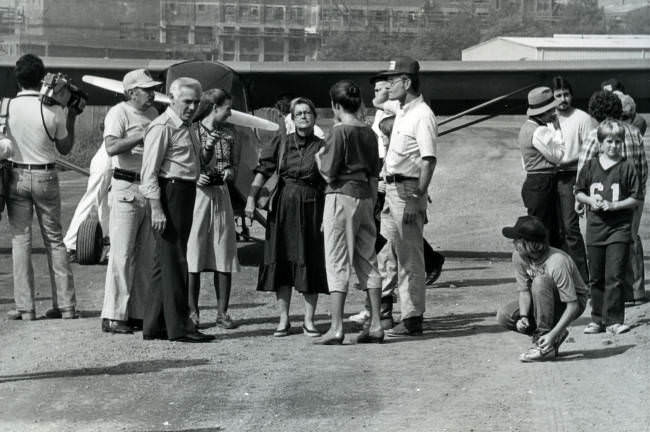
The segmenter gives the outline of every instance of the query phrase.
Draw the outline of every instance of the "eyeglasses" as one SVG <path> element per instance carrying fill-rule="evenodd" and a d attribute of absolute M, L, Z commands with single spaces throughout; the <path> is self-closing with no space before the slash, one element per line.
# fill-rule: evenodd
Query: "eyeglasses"
<path fill-rule="evenodd" d="M 401 82 L 404 81 L 405 78 L 403 77 L 399 77 L 397 78 L 389 79 L 388 82 L 391 87 L 393 87 L 397 82 Z"/>
<path fill-rule="evenodd" d="M 314 115 L 311 111 L 296 111 L 298 112 L 294 112 L 294 117 L 304 116 L 305 117 L 310 117 Z"/>

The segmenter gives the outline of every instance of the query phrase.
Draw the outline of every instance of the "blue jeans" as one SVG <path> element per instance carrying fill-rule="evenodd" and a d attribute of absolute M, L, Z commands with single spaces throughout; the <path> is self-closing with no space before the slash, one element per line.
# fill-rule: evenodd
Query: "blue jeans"
<path fill-rule="evenodd" d="M 32 242 L 32 226 L 33 214 L 35 209 L 46 250 L 52 290 L 52 306 L 64 310 L 74 310 L 76 303 L 72 272 L 69 263 L 63 239 L 61 223 L 61 207 L 58 177 L 56 170 L 31 170 L 13 167 L 7 204 L 8 214 L 12 237 L 12 246 L 14 293 L 17 310 L 21 312 L 35 311 L 34 292 L 34 271 L 31 260 Z"/>
<path fill-rule="evenodd" d="M 591 300 L 592 312 L 591 311 L 592 321 L 603 326 L 608 326 L 614 324 L 623 324 L 625 312 L 624 305 L 624 294 L 625 272 L 630 247 L 628 243 L 617 242 L 602 246 L 588 246 Z"/>

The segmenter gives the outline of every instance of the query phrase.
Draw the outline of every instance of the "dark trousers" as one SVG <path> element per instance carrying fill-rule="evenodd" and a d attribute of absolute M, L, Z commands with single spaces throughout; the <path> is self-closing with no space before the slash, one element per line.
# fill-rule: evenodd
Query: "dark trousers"
<path fill-rule="evenodd" d="M 523 184 L 521 194 L 524 205 L 527 209 L 528 215 L 538 217 L 543 223 L 549 233 L 549 241 L 550 245 L 557 248 L 561 248 L 563 242 L 560 238 L 558 226 L 557 206 L 558 197 L 556 185 L 557 179 L 555 174 L 528 174 Z"/>
<path fill-rule="evenodd" d="M 624 322 L 624 290 L 625 272 L 629 251 L 629 244 L 620 242 L 609 244 L 605 246 L 588 246 L 589 263 L 591 300 L 592 310 L 591 314 L 593 322 L 606 326 Z"/>
<path fill-rule="evenodd" d="M 580 231 L 579 221 L 579 217 L 575 210 L 575 201 L 574 188 L 576 181 L 576 171 L 565 171 L 557 173 L 558 214 L 558 221 L 560 236 L 562 240 L 562 249 L 569 254 L 574 261 L 585 283 L 589 282 L 589 277 L 584 240 Z"/>
<path fill-rule="evenodd" d="M 192 224 L 196 185 L 192 183 L 181 182 L 173 183 L 160 178 L 161 202 L 167 220 L 164 232 L 160 235 L 156 234 L 156 246 L 159 259 L 159 274 L 153 274 L 154 281 L 151 285 L 151 290 L 146 306 L 143 327 L 143 335 L 147 336 L 160 337 L 166 328 L 168 338 L 173 339 L 185 336 L 187 332 L 186 326 L 189 318 L 188 295 L 188 278 L 186 257 L 188 240 Z"/>
<path fill-rule="evenodd" d="M 532 299 L 532 307 L 528 317 L 530 325 L 526 334 L 532 335 L 535 340 L 545 334 L 552 330 L 560 319 L 566 308 L 566 304 L 561 301 L 556 283 L 550 276 L 544 275 L 535 277 L 531 284 L 530 292 Z M 507 329 L 516 331 L 516 322 L 520 318 L 519 301 L 515 300 L 505 305 L 498 310 L 497 315 L 498 322 Z M 572 319 L 573 320 L 577 319 L 584 311 L 586 304 L 585 299 L 578 299 L 578 309 Z"/>

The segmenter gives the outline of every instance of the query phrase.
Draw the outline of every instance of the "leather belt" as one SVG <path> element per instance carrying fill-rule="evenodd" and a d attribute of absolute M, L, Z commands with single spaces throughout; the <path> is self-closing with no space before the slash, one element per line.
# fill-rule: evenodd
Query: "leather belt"
<path fill-rule="evenodd" d="M 407 181 L 419 181 L 419 179 L 415 177 L 412 177 L 404 176 L 400 174 L 396 174 L 392 175 L 388 174 L 384 176 L 384 179 L 387 184 L 397 183 Z"/>
<path fill-rule="evenodd" d="M 139 173 L 131 171 L 118 168 L 113 168 L 113 178 L 115 179 L 122 180 L 133 183 L 135 182 L 139 182 L 141 178 Z"/>
<path fill-rule="evenodd" d="M 192 180 L 184 179 L 173 177 L 171 178 L 159 177 L 159 181 L 162 181 L 168 183 L 189 184 L 196 185 L 196 181 Z"/>
<path fill-rule="evenodd" d="M 13 168 L 18 168 L 32 170 L 51 170 L 55 169 L 56 165 L 55 163 L 39 164 L 27 164 L 15 162 L 11 162 Z"/>

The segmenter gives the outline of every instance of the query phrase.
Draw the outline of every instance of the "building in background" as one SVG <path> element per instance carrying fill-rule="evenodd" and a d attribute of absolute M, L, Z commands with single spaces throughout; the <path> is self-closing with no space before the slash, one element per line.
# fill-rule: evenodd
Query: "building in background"
<path fill-rule="evenodd" d="M 497 37 L 471 47 L 462 50 L 462 61 L 508 61 L 531 60 L 578 60 L 617 59 L 650 59 L 650 35 L 555 35 L 551 37 Z"/>
<path fill-rule="evenodd" d="M 486 18 L 491 10 L 513 0 L 350 0 L 0 0 L 0 49 L 3 54 L 18 55 L 29 52 L 44 56 L 168 59 L 173 58 L 195 58 L 230 61 L 306 61 L 318 59 L 318 51 L 324 37 L 333 32 L 376 32 L 380 38 L 396 35 L 413 35 L 466 11 Z M 546 18 L 552 15 L 552 0 L 514 0 L 520 7 L 522 16 Z"/>

